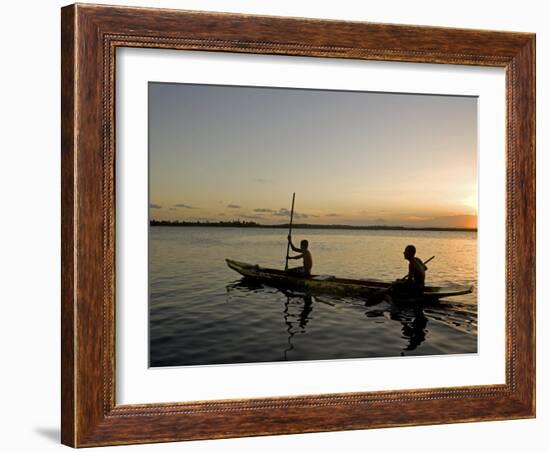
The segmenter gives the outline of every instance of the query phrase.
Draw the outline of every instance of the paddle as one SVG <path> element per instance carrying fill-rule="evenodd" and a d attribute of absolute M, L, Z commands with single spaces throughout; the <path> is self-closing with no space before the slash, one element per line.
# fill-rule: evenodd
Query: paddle
<path fill-rule="evenodd" d="M 286 258 L 285 267 L 285 271 L 289 270 L 288 269 L 288 264 L 290 248 L 290 240 L 292 229 L 293 217 L 295 198 L 295 193 L 293 193 L 292 199 L 290 220 L 288 236 L 289 238 L 287 245 Z"/>
<path fill-rule="evenodd" d="M 377 298 L 378 297 L 385 294 L 394 287 L 395 282 L 391 283 L 389 287 L 380 290 L 370 296 L 369 299 Z M 434 256 L 431 257 L 422 263 L 425 265 L 431 261 L 436 257 Z M 402 279 L 406 278 L 408 276 L 408 272 L 403 278 L 400 279 Z"/>

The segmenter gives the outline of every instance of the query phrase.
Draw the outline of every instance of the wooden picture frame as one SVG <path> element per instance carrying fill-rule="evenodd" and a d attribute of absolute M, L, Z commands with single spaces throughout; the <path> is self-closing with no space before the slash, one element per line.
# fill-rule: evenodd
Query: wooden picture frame
<path fill-rule="evenodd" d="M 62 380 L 62 443 L 75 447 L 201 439 L 507 419 L 535 417 L 535 38 L 534 34 L 366 23 L 76 4 L 62 8 Z M 312 396 L 135 405 L 115 404 L 115 104 L 115 51 L 119 46 L 249 53 L 503 67 L 506 71 L 506 383 L 497 385 L 333 394 Z"/>

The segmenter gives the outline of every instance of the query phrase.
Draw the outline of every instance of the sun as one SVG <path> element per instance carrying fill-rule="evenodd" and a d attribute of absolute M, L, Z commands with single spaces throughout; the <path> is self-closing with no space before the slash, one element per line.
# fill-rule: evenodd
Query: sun
<path fill-rule="evenodd" d="M 466 207 L 470 210 L 471 213 L 477 213 L 478 205 L 478 203 L 477 194 L 472 194 L 462 200 L 462 205 Z"/>

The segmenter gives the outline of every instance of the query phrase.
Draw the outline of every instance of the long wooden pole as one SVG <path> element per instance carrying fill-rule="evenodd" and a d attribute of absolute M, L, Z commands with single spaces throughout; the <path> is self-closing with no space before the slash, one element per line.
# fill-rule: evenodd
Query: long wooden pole
<path fill-rule="evenodd" d="M 288 236 L 291 237 L 292 229 L 293 218 L 295 199 L 295 193 L 293 193 L 292 199 L 290 220 Z M 287 247 L 286 255 L 285 270 L 286 272 L 288 269 L 288 264 L 290 248 L 290 240 L 288 240 Z"/>

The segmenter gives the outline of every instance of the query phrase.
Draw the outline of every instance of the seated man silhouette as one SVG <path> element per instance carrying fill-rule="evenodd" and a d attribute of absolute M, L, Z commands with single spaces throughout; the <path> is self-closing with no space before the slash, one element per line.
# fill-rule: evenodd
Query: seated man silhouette
<path fill-rule="evenodd" d="M 394 290 L 401 294 L 408 295 L 412 297 L 418 297 L 422 295 L 425 287 L 425 273 L 427 269 L 426 265 L 416 256 L 416 249 L 414 245 L 408 245 L 404 251 L 404 257 L 409 263 L 409 268 L 407 276 L 405 278 L 398 280 L 394 283 Z"/>
<path fill-rule="evenodd" d="M 290 274 L 297 276 L 309 277 L 311 275 L 312 263 L 312 256 L 308 248 L 309 244 L 307 240 L 302 240 L 300 243 L 300 248 L 295 247 L 292 243 L 290 234 L 288 236 L 288 241 L 293 251 L 301 253 L 295 256 L 289 256 L 288 259 L 303 259 L 303 266 L 289 269 L 286 271 Z"/>

